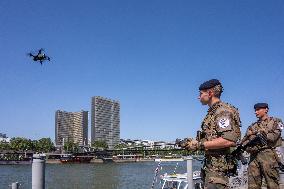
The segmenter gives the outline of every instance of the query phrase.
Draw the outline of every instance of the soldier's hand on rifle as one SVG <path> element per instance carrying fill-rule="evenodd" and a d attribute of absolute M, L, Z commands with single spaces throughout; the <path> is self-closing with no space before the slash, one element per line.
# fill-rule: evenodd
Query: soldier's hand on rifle
<path fill-rule="evenodd" d="M 190 140 L 186 143 L 185 149 L 186 148 L 187 150 L 194 151 L 195 151 L 199 149 L 199 142 L 197 140 L 193 139 L 192 139 Z"/>
<path fill-rule="evenodd" d="M 184 148 L 191 151 L 202 150 L 204 150 L 205 147 L 204 144 L 205 143 L 199 142 L 196 140 L 192 138 L 186 138 L 182 140 L 178 139 L 176 139 L 176 145 L 182 148 Z"/>
<path fill-rule="evenodd" d="M 266 134 L 266 129 L 265 128 L 261 128 L 259 131 L 262 135 L 266 136 L 267 132 Z"/>
<path fill-rule="evenodd" d="M 250 130 L 247 131 L 247 136 L 249 137 L 253 135 L 256 135 L 257 133 L 257 132 Z"/>
<path fill-rule="evenodd" d="M 249 142 L 249 140 L 243 140 L 240 144 L 242 145 L 240 146 L 244 146 L 247 145 Z"/>
<path fill-rule="evenodd" d="M 190 142 L 191 138 L 186 138 L 182 140 L 180 139 L 176 139 L 176 142 L 175 142 L 177 146 L 182 147 L 180 148 L 185 148 L 185 147 L 187 144 L 189 140 Z"/>

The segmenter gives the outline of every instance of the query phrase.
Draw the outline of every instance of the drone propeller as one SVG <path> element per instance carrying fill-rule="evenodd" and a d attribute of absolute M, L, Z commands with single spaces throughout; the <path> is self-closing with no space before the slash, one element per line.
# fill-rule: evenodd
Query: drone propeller
<path fill-rule="evenodd" d="M 32 53 L 26 53 L 26 55 L 31 57 L 32 55 L 33 57 Z"/>
<path fill-rule="evenodd" d="M 41 52 L 45 50 L 42 48 L 40 49 L 39 50 L 39 54 L 43 53 Z"/>

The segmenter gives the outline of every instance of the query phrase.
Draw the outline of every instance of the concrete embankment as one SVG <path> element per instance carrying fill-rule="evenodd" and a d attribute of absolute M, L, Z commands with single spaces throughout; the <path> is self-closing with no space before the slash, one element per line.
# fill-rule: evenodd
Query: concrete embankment
<path fill-rule="evenodd" d="M 152 162 L 156 160 L 154 159 L 140 159 L 136 161 L 140 162 Z"/>
<path fill-rule="evenodd" d="M 153 159 L 113 159 L 112 161 L 108 161 L 108 162 L 121 163 L 142 162 L 152 162 L 155 160 Z M 58 159 L 47 159 L 46 162 L 48 164 L 59 164 L 62 162 Z M 103 163 L 105 162 L 101 159 L 93 159 L 89 162 L 92 163 Z"/>
<path fill-rule="evenodd" d="M 153 159 L 113 159 L 113 162 L 118 163 L 123 163 L 138 162 L 152 162 L 155 160 Z"/>
<path fill-rule="evenodd" d="M 48 164 L 57 164 L 61 163 L 59 159 L 47 159 L 46 162 Z"/>
<path fill-rule="evenodd" d="M 46 162 L 48 164 L 61 164 L 61 161 L 58 159 L 47 159 Z M 89 162 L 92 163 L 103 163 L 103 160 L 101 159 L 93 159 Z"/>
<path fill-rule="evenodd" d="M 103 163 L 103 160 L 101 159 L 93 159 L 89 162 L 92 163 Z"/>

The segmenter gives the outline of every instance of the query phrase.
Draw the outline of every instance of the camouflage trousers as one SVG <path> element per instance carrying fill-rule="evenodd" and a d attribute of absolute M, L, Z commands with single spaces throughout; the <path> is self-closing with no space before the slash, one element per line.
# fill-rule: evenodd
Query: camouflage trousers
<path fill-rule="evenodd" d="M 220 155 L 216 156 L 205 156 L 206 159 L 203 167 L 202 174 L 201 174 L 204 184 L 205 189 L 217 188 L 218 189 L 229 189 L 229 181 L 228 170 L 232 169 L 232 162 L 228 162 L 228 161 L 225 155 Z"/>
<path fill-rule="evenodd" d="M 228 182 L 229 184 L 229 180 L 227 176 L 222 173 L 218 172 L 214 172 L 210 171 L 209 172 L 205 171 L 206 173 L 206 175 L 204 179 L 203 177 L 204 183 L 204 189 L 229 189 Z"/>
<path fill-rule="evenodd" d="M 279 176 L 278 165 L 277 160 L 275 156 L 276 154 L 270 149 L 265 149 L 255 155 L 252 155 L 251 158 L 248 169 L 248 188 L 251 189 L 261 189 L 262 183 L 263 177 L 265 181 L 267 186 L 267 189 L 279 189 Z"/>

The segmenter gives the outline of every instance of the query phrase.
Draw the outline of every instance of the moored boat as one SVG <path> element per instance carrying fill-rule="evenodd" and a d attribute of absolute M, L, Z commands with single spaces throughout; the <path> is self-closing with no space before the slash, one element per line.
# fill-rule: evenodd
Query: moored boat
<path fill-rule="evenodd" d="M 185 174 L 164 174 L 160 176 L 162 185 L 161 189 L 171 189 L 175 188 L 176 189 L 186 189 L 188 188 L 187 173 L 183 173 Z M 201 188 L 201 182 L 200 171 L 194 171 L 193 174 L 193 179 L 194 187 L 197 189 Z"/>

